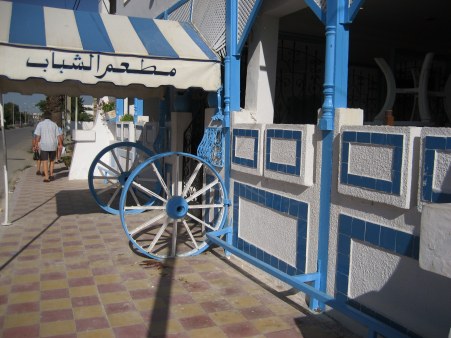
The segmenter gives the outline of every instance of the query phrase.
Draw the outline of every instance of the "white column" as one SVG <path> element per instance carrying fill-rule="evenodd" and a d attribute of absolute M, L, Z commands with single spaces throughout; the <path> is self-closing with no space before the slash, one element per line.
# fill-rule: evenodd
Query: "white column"
<path fill-rule="evenodd" d="M 279 22 L 279 18 L 271 16 L 265 15 L 258 18 L 249 39 L 249 61 L 247 67 L 247 77 L 246 88 L 245 109 L 256 117 L 256 123 L 273 123 L 276 79 L 277 55 Z M 239 122 L 239 116 L 235 116 L 235 122 Z"/>

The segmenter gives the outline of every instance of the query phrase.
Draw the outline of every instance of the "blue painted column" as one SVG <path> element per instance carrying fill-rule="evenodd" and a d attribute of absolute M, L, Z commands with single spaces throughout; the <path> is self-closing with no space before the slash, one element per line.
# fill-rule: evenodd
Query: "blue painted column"
<path fill-rule="evenodd" d="M 134 98 L 134 116 L 135 124 L 137 121 L 137 117 L 139 116 L 143 116 L 143 101 L 142 99 Z"/>
<path fill-rule="evenodd" d="M 120 121 L 120 117 L 124 115 L 124 99 L 121 99 L 117 98 L 116 101 L 116 122 L 118 122 Z"/>
<path fill-rule="evenodd" d="M 238 111 L 240 107 L 240 59 L 237 50 L 237 29 L 238 7 L 237 0 L 227 0 L 226 9 L 226 56 L 224 62 L 224 102 L 225 106 L 224 111 L 224 119 L 223 124 L 225 139 L 225 152 L 224 175 L 224 180 L 227 193 L 230 194 L 230 181 L 231 163 L 230 159 L 231 155 L 231 139 L 230 134 L 231 116 L 230 118 L 231 111 Z M 233 235 L 229 232 L 226 237 L 227 242 L 231 244 Z"/>
<path fill-rule="evenodd" d="M 335 109 L 339 107 L 347 107 L 347 81 L 348 65 L 349 43 L 349 33 L 346 21 L 348 0 L 338 0 L 328 2 L 326 16 L 326 39 L 324 96 L 324 102 L 322 108 L 322 115 L 319 121 L 319 127 L 322 131 L 322 150 L 320 204 L 319 227 L 318 250 L 318 270 L 320 277 L 317 287 L 320 291 L 326 292 L 327 286 L 328 254 L 330 227 L 330 218 L 331 202 L 333 151 L 334 121 Z M 324 311 L 324 304 L 319 304 L 315 301 L 310 306 Z"/>

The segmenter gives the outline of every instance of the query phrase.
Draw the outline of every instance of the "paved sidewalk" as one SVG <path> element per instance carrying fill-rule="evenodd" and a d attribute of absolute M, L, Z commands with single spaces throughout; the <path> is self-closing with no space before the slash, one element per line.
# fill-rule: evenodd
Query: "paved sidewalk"
<path fill-rule="evenodd" d="M 195 257 L 182 258 L 161 263 L 136 255 L 130 247 L 117 216 L 104 213 L 95 203 L 85 181 L 67 181 L 68 172 L 57 165 L 55 182 L 43 183 L 42 177 L 36 176 L 34 168 L 26 169 L 13 195 L 12 225 L 0 227 L 0 337 L 133 337 L 285 337 L 354 337 L 324 315 L 313 315 L 283 295 L 278 294 L 236 268 L 233 260 L 224 259 L 219 248 Z"/>

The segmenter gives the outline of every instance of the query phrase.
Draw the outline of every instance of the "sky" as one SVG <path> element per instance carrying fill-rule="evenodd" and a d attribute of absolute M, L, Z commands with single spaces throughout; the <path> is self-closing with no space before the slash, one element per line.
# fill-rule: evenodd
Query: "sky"
<path fill-rule="evenodd" d="M 38 5 L 61 8 L 72 9 L 76 8 L 81 11 L 98 11 L 98 7 L 101 0 L 5 0 L 7 1 Z M 39 109 L 34 105 L 41 100 L 45 99 L 45 96 L 41 94 L 23 95 L 16 93 L 5 93 L 3 96 L 3 104 L 11 102 L 19 106 L 20 110 L 35 113 L 39 112 Z M 92 97 L 84 97 L 85 104 L 92 104 Z"/>

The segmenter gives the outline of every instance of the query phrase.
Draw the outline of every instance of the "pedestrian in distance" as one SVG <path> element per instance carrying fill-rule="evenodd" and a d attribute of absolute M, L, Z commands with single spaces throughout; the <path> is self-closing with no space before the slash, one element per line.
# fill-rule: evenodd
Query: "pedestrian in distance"
<path fill-rule="evenodd" d="M 43 114 L 44 120 L 38 123 L 35 132 L 35 142 L 38 146 L 41 154 L 41 160 L 44 166 L 44 182 L 49 182 L 54 179 L 54 164 L 58 148 L 62 148 L 62 137 L 57 124 L 50 119 L 51 115 L 47 112 Z"/>
<path fill-rule="evenodd" d="M 36 137 L 34 131 L 32 133 L 32 144 L 33 158 L 36 162 L 36 170 L 37 168 L 36 175 L 38 175 L 40 176 L 44 174 L 43 173 L 41 169 L 41 160 L 40 156 L 39 145 L 36 141 Z"/>

